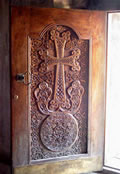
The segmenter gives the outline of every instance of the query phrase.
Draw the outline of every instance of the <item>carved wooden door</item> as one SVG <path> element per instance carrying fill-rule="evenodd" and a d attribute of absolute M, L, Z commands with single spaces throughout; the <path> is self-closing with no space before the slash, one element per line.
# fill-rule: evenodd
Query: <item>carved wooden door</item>
<path fill-rule="evenodd" d="M 96 12 L 75 10 L 53 9 L 25 8 L 12 8 L 12 39 L 12 52 L 11 50 L 12 58 L 12 127 L 13 143 L 12 147 L 14 174 L 28 173 L 31 174 L 35 173 L 48 174 L 76 174 L 81 172 L 83 173 L 102 169 L 103 155 L 104 116 L 104 103 L 105 47 L 105 12 Z"/>

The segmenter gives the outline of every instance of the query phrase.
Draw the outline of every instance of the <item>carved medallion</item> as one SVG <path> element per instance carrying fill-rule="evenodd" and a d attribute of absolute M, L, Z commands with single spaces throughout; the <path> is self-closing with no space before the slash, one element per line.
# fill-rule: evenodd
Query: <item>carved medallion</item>
<path fill-rule="evenodd" d="M 87 110 L 84 103 L 87 98 L 88 92 L 88 81 L 84 86 L 82 82 L 88 80 L 88 70 L 84 76 L 82 77 L 86 79 L 81 79 L 82 75 L 82 69 L 86 60 L 88 66 L 88 57 L 83 60 L 84 56 L 88 54 L 83 53 L 85 50 L 88 51 L 88 41 L 81 40 L 77 34 L 69 27 L 61 25 L 50 25 L 43 30 L 40 34 L 31 34 L 31 71 L 33 75 L 33 82 L 31 86 L 31 114 L 32 118 L 31 127 L 32 131 L 37 135 L 37 146 L 36 148 L 39 154 L 40 149 L 40 145 L 44 149 L 44 153 L 48 151 L 48 149 L 52 153 L 65 153 L 71 149 L 77 141 L 81 144 L 80 133 L 85 129 L 85 138 L 84 142 L 86 142 L 85 147 L 87 147 Z M 85 120 L 85 128 L 80 132 L 80 118 L 75 117 L 81 110 L 85 113 L 86 117 L 82 120 Z M 34 142 L 35 141 L 31 142 L 32 152 L 34 148 Z M 49 153 L 48 157 L 52 156 Z M 84 46 L 83 50 L 80 49 Z M 36 129 L 34 126 L 36 123 Z M 32 136 L 33 139 L 33 133 Z"/>
<path fill-rule="evenodd" d="M 48 116 L 48 118 L 43 122 L 40 133 L 41 139 L 43 143 L 49 150 L 57 152 L 57 151 L 61 151 L 65 150 L 69 148 L 73 145 L 77 138 L 78 134 L 78 125 L 76 120 L 72 115 L 63 113 L 57 113 L 53 115 L 52 114 Z"/>

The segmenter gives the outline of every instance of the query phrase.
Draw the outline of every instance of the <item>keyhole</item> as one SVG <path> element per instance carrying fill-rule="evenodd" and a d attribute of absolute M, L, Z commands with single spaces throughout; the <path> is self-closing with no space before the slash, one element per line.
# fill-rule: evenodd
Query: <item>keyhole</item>
<path fill-rule="evenodd" d="M 20 82 L 23 82 L 24 80 L 24 74 L 17 74 L 16 76 L 16 80 Z"/>

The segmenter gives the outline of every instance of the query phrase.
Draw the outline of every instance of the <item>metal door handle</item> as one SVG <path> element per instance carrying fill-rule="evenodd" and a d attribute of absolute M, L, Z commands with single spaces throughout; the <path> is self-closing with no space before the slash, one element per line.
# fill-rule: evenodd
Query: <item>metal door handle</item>
<path fill-rule="evenodd" d="M 26 73 L 20 73 L 16 75 L 16 80 L 17 82 L 21 82 L 25 84 L 26 85 L 28 85 L 32 83 L 32 75 L 28 72 L 24 72 Z M 28 81 L 28 75 L 30 75 L 30 81 Z"/>

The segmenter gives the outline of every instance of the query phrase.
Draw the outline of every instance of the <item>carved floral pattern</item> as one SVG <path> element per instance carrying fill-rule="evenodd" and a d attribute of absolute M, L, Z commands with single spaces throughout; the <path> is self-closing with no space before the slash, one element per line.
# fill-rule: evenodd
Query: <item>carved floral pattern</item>
<path fill-rule="evenodd" d="M 69 148 L 73 145 L 77 138 L 78 134 L 78 127 L 76 119 L 71 115 L 69 114 L 56 113 L 56 114 L 49 116 L 48 117 L 43 123 L 41 127 L 40 136 L 41 134 L 41 139 L 44 145 L 50 150 L 54 152 L 57 152 L 65 150 Z"/>
<path fill-rule="evenodd" d="M 33 160 L 45 158 L 52 158 L 52 157 L 83 153 L 87 152 L 87 119 L 88 83 L 88 51 L 89 45 L 88 40 L 79 39 L 78 35 L 70 28 L 65 26 L 59 25 L 52 25 L 39 34 L 34 34 L 36 33 L 30 35 L 31 41 L 31 71 L 33 75 L 33 82 L 31 86 L 31 159 Z"/>

